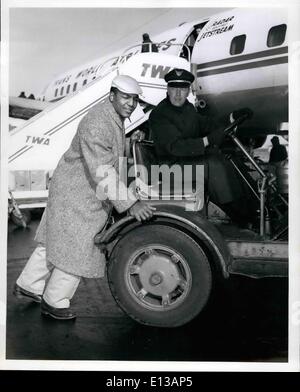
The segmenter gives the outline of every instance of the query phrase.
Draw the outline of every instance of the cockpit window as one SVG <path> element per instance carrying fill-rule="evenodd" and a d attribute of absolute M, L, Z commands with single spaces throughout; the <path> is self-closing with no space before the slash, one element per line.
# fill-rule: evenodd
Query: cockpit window
<path fill-rule="evenodd" d="M 244 35 L 240 35 L 233 38 L 231 42 L 230 49 L 230 54 L 233 55 L 239 54 L 243 52 L 245 45 L 246 37 L 245 33 Z"/>
<path fill-rule="evenodd" d="M 282 25 L 273 26 L 269 31 L 267 41 L 267 46 L 270 47 L 278 46 L 282 44 L 285 40 L 287 25 L 285 24 L 280 24 Z"/>

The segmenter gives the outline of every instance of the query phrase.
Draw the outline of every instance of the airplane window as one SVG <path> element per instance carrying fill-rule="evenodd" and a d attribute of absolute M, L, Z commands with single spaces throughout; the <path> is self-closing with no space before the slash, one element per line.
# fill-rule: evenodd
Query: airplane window
<path fill-rule="evenodd" d="M 230 50 L 230 54 L 233 55 L 239 54 L 243 52 L 245 46 L 246 36 L 247 35 L 240 35 L 235 37 L 234 37 L 231 42 Z"/>
<path fill-rule="evenodd" d="M 87 79 L 86 78 L 83 82 L 83 86 L 87 83 Z"/>
<path fill-rule="evenodd" d="M 60 95 L 63 95 L 64 91 L 64 87 L 61 87 Z"/>
<path fill-rule="evenodd" d="M 68 94 L 70 90 L 70 85 L 67 86 L 66 94 Z"/>
<path fill-rule="evenodd" d="M 268 47 L 272 47 L 280 45 L 284 42 L 286 34 L 287 26 L 286 24 L 280 24 L 282 25 L 273 26 L 269 31 L 267 41 L 267 45 Z"/>
<path fill-rule="evenodd" d="M 75 84 L 74 82 L 73 88 L 73 92 L 76 91 L 77 85 L 77 81 Z"/>
<path fill-rule="evenodd" d="M 58 89 L 56 89 L 55 92 L 55 97 L 56 97 L 58 93 Z"/>

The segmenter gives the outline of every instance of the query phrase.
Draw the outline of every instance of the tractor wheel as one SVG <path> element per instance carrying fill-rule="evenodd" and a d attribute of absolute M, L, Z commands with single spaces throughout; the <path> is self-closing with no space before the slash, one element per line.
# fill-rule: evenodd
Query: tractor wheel
<path fill-rule="evenodd" d="M 119 242 L 114 249 L 109 262 L 107 272 L 110 289 L 118 305 L 132 318 L 142 324 L 159 327 L 176 327 L 187 323 L 197 316 L 204 307 L 208 300 L 212 289 L 212 272 L 210 264 L 203 250 L 191 237 L 175 228 L 162 225 L 148 225 L 139 227 L 125 235 Z"/>

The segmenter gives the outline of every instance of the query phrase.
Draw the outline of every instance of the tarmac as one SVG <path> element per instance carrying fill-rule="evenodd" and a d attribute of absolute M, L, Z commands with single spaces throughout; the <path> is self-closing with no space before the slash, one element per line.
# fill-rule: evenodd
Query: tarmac
<path fill-rule="evenodd" d="M 59 321 L 40 315 L 40 305 L 27 300 L 19 300 L 12 295 L 14 283 L 35 246 L 33 238 L 41 216 L 36 216 L 27 229 L 18 228 L 10 222 L 8 228 L 7 286 L 7 317 L 6 358 L 24 360 L 93 360 L 136 361 L 187 361 L 288 362 L 288 280 L 284 278 L 273 278 L 253 279 L 241 276 L 231 276 L 226 283 L 226 287 L 197 318 L 182 327 L 174 328 L 156 328 L 140 325 L 131 319 L 119 309 L 110 292 L 106 278 L 98 279 L 82 279 L 71 305 L 78 314 L 76 321 Z"/>

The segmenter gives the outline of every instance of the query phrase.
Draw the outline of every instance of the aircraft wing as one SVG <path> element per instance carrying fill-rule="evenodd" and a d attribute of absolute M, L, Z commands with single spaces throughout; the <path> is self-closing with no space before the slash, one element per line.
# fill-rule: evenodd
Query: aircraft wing
<path fill-rule="evenodd" d="M 9 117 L 27 120 L 34 116 L 43 110 L 50 105 L 51 105 L 51 103 L 32 99 L 16 97 L 10 97 L 9 100 Z"/>

